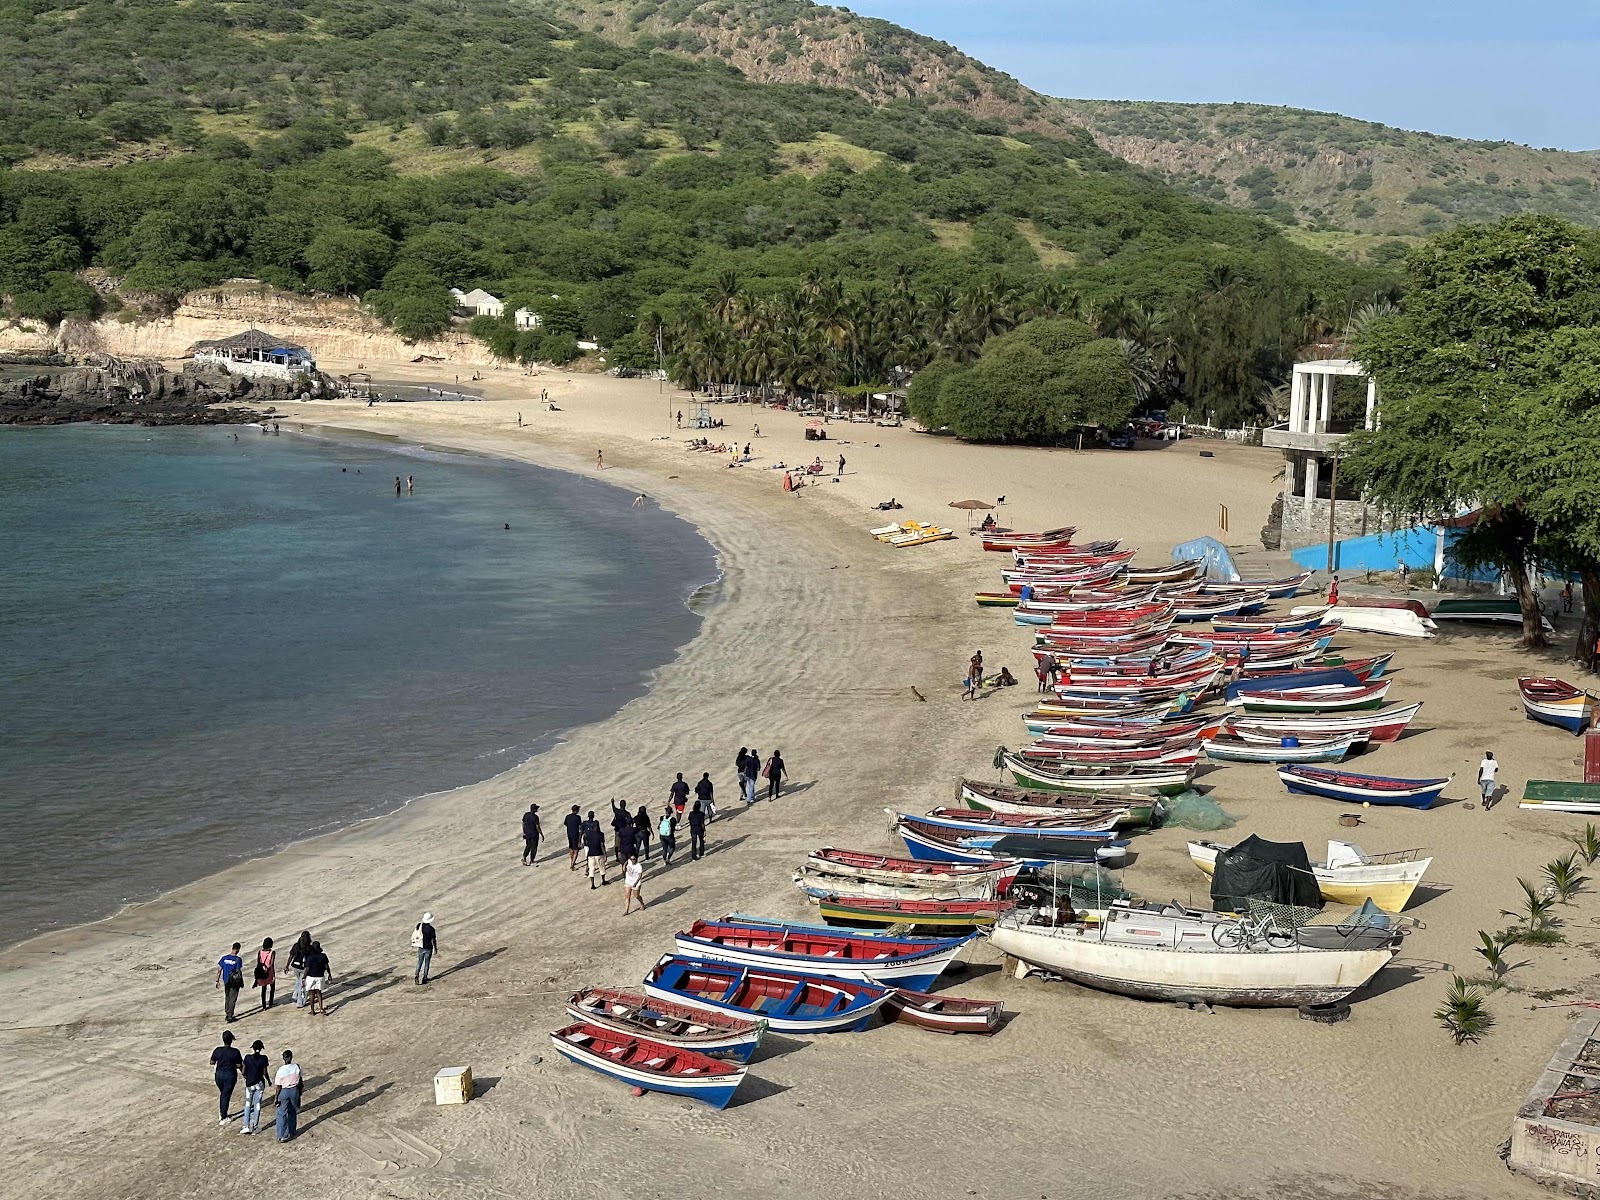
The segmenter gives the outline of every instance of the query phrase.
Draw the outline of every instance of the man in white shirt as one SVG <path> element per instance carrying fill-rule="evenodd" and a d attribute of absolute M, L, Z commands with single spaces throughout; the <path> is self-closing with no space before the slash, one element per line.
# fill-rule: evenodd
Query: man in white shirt
<path fill-rule="evenodd" d="M 1479 764 L 1478 777 L 1483 805 L 1486 810 L 1492 807 L 1497 789 L 1496 777 L 1500 765 L 1495 759 L 1493 752 L 1486 751 L 1484 759 Z"/>
<path fill-rule="evenodd" d="M 296 1134 L 298 1113 L 301 1105 L 302 1079 L 302 1068 L 293 1061 L 293 1052 L 287 1049 L 282 1052 L 283 1064 L 274 1075 L 275 1101 L 277 1106 L 276 1127 L 277 1136 L 280 1143 L 289 1141 Z"/>

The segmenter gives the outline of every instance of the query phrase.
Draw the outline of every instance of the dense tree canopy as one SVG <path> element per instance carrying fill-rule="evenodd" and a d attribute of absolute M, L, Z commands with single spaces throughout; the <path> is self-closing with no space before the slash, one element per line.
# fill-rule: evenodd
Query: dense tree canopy
<path fill-rule="evenodd" d="M 1476 509 L 1480 518 L 1457 552 L 1469 565 L 1490 564 L 1507 571 L 1523 604 L 1525 642 L 1541 643 L 1532 569 L 1536 562 L 1577 570 L 1584 580 L 1588 614 L 1577 655 L 1593 664 L 1600 605 L 1600 333 L 1600 234 L 1545 216 L 1523 216 L 1441 234 L 1415 250 L 1407 262 L 1408 288 L 1402 309 L 1369 322 L 1354 349 L 1378 380 L 1383 394 L 1381 428 L 1355 436 L 1349 470 L 1375 501 L 1398 513 L 1429 521 Z"/>
<path fill-rule="evenodd" d="M 974 441 L 1007 442 L 1057 440 L 1084 426 L 1120 427 L 1134 411 L 1135 396 L 1124 348 L 1115 340 L 1099 337 L 1080 320 L 1040 318 L 986 341 L 975 361 L 965 366 L 948 359 L 923 373 L 907 396 L 912 415 L 921 423 L 934 429 L 947 427 L 961 437 Z"/>

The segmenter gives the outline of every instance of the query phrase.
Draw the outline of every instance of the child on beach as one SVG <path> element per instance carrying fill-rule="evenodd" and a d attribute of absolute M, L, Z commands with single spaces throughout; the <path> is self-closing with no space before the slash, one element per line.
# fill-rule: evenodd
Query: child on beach
<path fill-rule="evenodd" d="M 641 888 L 643 869 L 636 856 L 630 856 L 624 871 L 624 887 L 625 904 L 624 915 L 630 915 L 633 903 L 637 901 L 639 909 L 643 911 L 646 906 L 642 896 Z"/>

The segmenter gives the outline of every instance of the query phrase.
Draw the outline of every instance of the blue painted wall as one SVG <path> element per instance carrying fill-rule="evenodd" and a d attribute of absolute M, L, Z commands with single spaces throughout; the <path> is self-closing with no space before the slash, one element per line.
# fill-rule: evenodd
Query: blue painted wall
<path fill-rule="evenodd" d="M 1403 561 L 1413 570 L 1434 567 L 1437 542 L 1437 527 L 1419 526 L 1397 531 L 1341 540 L 1334 544 L 1335 570 L 1342 572 L 1376 571 L 1391 572 Z M 1493 569 L 1463 571 L 1450 560 L 1450 547 L 1461 535 L 1461 530 L 1446 530 L 1445 577 L 1493 584 L 1499 577 L 1499 572 Z M 1321 571 L 1328 570 L 1326 544 L 1294 550 L 1290 556 L 1300 567 Z"/>

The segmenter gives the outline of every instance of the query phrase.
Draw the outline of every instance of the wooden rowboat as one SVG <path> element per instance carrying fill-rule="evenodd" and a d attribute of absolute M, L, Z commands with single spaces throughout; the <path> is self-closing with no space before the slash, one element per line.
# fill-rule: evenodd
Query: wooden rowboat
<path fill-rule="evenodd" d="M 808 975 L 664 955 L 645 977 L 644 988 L 647 995 L 748 1019 L 765 1019 L 774 1032 L 805 1035 L 862 1030 L 890 995 L 888 989 L 860 981 Z"/>
<path fill-rule="evenodd" d="M 946 933 L 967 931 L 992 925 L 999 915 L 1011 907 L 1010 902 L 1002 900 L 961 900 L 947 901 L 891 898 L 851 895 L 825 894 L 817 898 L 819 912 L 826 924 L 849 927 L 901 927 L 917 931 Z"/>
<path fill-rule="evenodd" d="M 1000 1026 L 1005 1005 L 1001 1001 L 977 1000 L 946 995 L 895 989 L 881 1010 L 886 1021 L 900 1022 L 942 1033 L 969 1033 L 992 1035 Z"/>
<path fill-rule="evenodd" d="M 1318 686 L 1274 691 L 1258 691 L 1243 693 L 1227 701 L 1228 705 L 1242 707 L 1248 713 L 1277 712 L 1338 712 L 1380 708 L 1392 680 L 1384 679 L 1371 684 Z"/>
<path fill-rule="evenodd" d="M 1358 774 L 1311 766 L 1284 765 L 1276 773 L 1291 793 L 1312 795 L 1375 806 L 1393 806 L 1425 809 L 1431 806 L 1450 782 L 1450 778 L 1410 779 Z"/>
<path fill-rule="evenodd" d="M 1153 795 L 1123 794 L 1104 796 L 1078 795 L 1054 791 L 1037 790 L 963 779 L 957 789 L 958 799 L 967 807 L 975 810 L 1007 813 L 1070 812 L 1113 812 L 1118 814 L 1117 827 L 1152 826 L 1158 822 L 1161 809 L 1160 800 Z"/>
<path fill-rule="evenodd" d="M 729 919 L 714 921 L 700 920 L 675 935 L 675 946 L 679 955 L 757 969 L 819 975 L 886 986 L 925 987 L 939 976 L 971 937 L 913 938 L 887 937 L 821 930 L 816 927 L 763 924 Z"/>
<path fill-rule="evenodd" d="M 811 853 L 806 862 L 806 871 L 841 878 L 852 878 L 909 887 L 921 887 L 944 895 L 949 889 L 958 889 L 959 898 L 990 899 L 1013 878 L 1020 865 L 1015 863 L 990 863 L 979 866 L 931 862 L 825 846 Z"/>
<path fill-rule="evenodd" d="M 565 1007 L 575 1020 L 604 1028 L 618 1034 L 634 1036 L 716 1057 L 748 1062 L 766 1030 L 766 1022 L 730 1016 L 621 989 L 589 987 L 571 996 Z"/>
<path fill-rule="evenodd" d="M 570 1061 L 645 1091 L 661 1092 L 696 1099 L 721 1110 L 730 1102 L 745 1076 L 746 1067 L 690 1050 L 615 1031 L 581 1021 L 549 1034 L 554 1051 Z"/>
<path fill-rule="evenodd" d="M 1523 677 L 1517 681 L 1526 717 L 1531 720 L 1555 726 L 1575 734 L 1581 733 L 1593 723 L 1595 697 L 1559 679 L 1540 677 Z"/>
<path fill-rule="evenodd" d="M 1347 713 L 1234 715 L 1227 718 L 1224 728 L 1241 736 L 1282 738 L 1327 739 L 1346 733 L 1363 733 L 1370 742 L 1393 742 L 1401 736 L 1423 706 L 1419 703 L 1405 706 L 1393 706 L 1373 712 L 1360 711 Z"/>
<path fill-rule="evenodd" d="M 1019 549 L 1034 549 L 1067 545 L 1076 531 L 1076 527 L 1068 526 L 1037 533 L 995 532 L 983 534 L 981 541 L 984 551 L 1007 551 Z"/>

